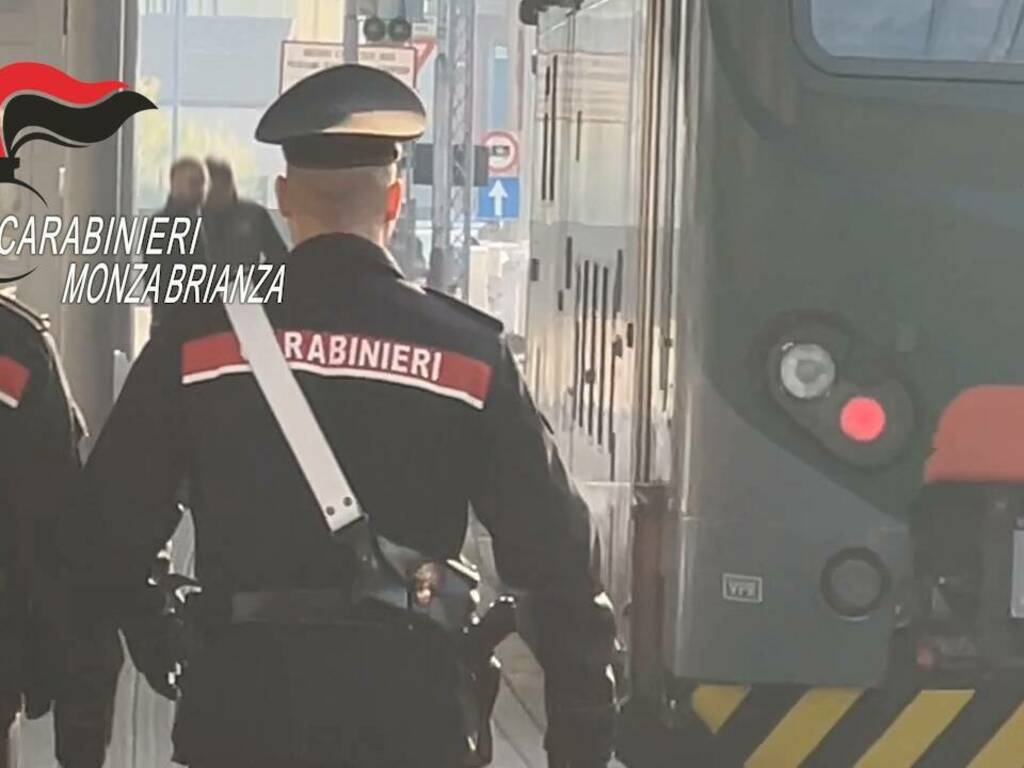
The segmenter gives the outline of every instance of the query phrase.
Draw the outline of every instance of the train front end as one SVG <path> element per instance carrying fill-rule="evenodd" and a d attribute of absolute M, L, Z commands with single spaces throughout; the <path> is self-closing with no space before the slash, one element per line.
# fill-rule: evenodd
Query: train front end
<path fill-rule="evenodd" d="M 1012 768 L 1024 762 L 1024 519 L 1021 502 L 1024 438 L 1006 427 L 1020 411 L 1024 364 L 1014 345 L 1022 330 L 1020 287 L 1024 281 L 1024 45 L 1020 5 L 994 0 L 974 3 L 710 0 L 690 5 L 686 18 L 684 129 L 677 131 L 683 174 L 678 223 L 675 462 L 665 529 L 672 553 L 661 558 L 665 609 L 660 628 L 668 716 L 683 733 L 696 726 L 714 745 L 710 765 Z"/>

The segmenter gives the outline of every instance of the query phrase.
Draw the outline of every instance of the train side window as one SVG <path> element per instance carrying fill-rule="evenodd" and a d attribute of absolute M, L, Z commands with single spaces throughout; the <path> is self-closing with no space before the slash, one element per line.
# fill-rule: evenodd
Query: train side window
<path fill-rule="evenodd" d="M 559 85 L 558 78 L 559 58 L 556 54 L 552 60 L 550 98 L 550 107 L 551 121 L 549 143 L 549 150 L 550 156 L 548 164 L 548 189 L 549 193 L 548 200 L 555 201 L 555 189 L 557 158 L 557 131 L 558 109 L 558 93 Z"/>
<path fill-rule="evenodd" d="M 598 366 L 599 376 L 598 382 L 597 432 L 597 442 L 599 446 L 603 443 L 605 394 L 607 363 L 608 333 L 608 309 L 609 269 L 606 265 L 601 271 L 601 315 L 600 338 L 600 358 Z"/>
<path fill-rule="evenodd" d="M 592 262 L 590 329 L 590 353 L 588 371 L 588 397 L 587 430 L 590 436 L 594 435 L 595 389 L 597 370 L 598 314 L 598 282 L 599 266 L 596 262 Z"/>
<path fill-rule="evenodd" d="M 590 260 L 585 260 L 582 265 L 583 278 L 581 310 L 580 315 L 580 382 L 577 415 L 577 421 L 580 427 L 584 426 L 585 405 L 584 392 L 584 387 L 588 382 L 590 375 L 587 363 L 588 359 L 588 342 L 590 326 L 591 278 Z"/>
<path fill-rule="evenodd" d="M 608 387 L 609 388 L 607 422 L 609 462 L 609 478 L 614 480 L 616 475 L 616 437 L 615 428 L 617 365 L 618 361 L 624 354 L 623 342 L 617 332 L 619 327 L 619 317 L 622 307 L 622 303 L 624 272 L 624 253 L 623 249 L 618 249 L 616 254 L 615 271 L 612 293 L 611 319 L 613 340 L 611 348 L 611 356 Z"/>
<path fill-rule="evenodd" d="M 542 142 L 540 184 L 540 199 L 544 201 L 548 200 L 547 190 L 548 170 L 548 149 L 550 138 L 550 120 L 551 70 L 550 65 L 545 67 L 544 86 L 544 112 L 542 118 Z"/>
<path fill-rule="evenodd" d="M 550 128 L 550 123 L 549 116 L 546 112 L 543 116 L 542 127 L 542 142 L 541 165 L 541 188 L 540 192 L 542 201 L 548 200 L 547 191 L 548 169 L 548 151 Z"/>
<path fill-rule="evenodd" d="M 581 400 L 582 368 L 582 350 L 581 317 L 582 295 L 580 272 L 581 267 L 578 263 L 575 268 L 574 309 L 573 371 L 572 380 L 573 401 L 572 406 L 572 419 L 576 420 Z"/>

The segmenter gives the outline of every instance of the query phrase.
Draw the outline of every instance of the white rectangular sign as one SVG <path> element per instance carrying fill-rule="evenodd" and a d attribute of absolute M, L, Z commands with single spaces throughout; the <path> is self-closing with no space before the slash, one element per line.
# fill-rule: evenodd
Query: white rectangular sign
<path fill-rule="evenodd" d="M 299 81 L 319 71 L 344 63 L 344 45 L 339 43 L 284 41 L 282 45 L 280 91 L 283 92 Z M 412 46 L 359 46 L 359 64 L 388 71 L 411 88 L 415 88 L 416 53 Z"/>

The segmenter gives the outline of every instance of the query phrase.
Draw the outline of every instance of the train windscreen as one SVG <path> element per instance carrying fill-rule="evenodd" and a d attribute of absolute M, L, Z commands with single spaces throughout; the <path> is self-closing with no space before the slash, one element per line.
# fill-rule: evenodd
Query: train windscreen
<path fill-rule="evenodd" d="M 855 0 L 809 0 L 813 34 L 823 49 L 833 56 L 879 59 L 956 62 L 1024 62 L 1024 0 Z"/>

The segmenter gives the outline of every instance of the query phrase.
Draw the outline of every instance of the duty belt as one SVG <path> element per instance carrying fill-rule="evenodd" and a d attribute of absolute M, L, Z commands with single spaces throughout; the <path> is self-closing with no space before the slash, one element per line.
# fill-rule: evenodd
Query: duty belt
<path fill-rule="evenodd" d="M 262 623 L 285 624 L 332 625 L 344 626 L 353 622 L 352 607 L 349 590 L 336 589 L 325 589 L 270 590 L 238 592 L 231 595 L 228 617 L 229 622 L 235 624 Z"/>

